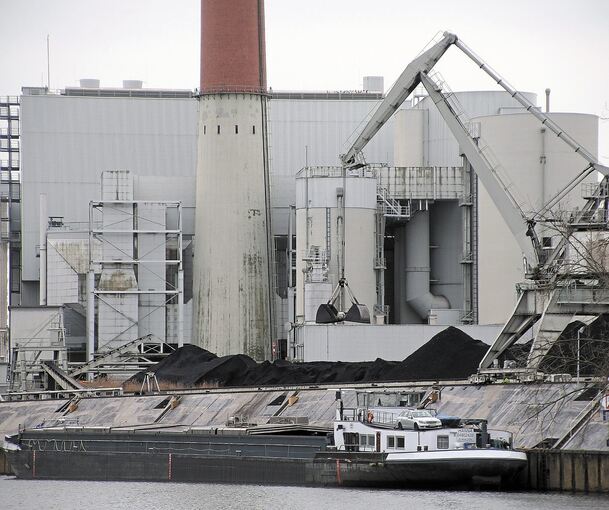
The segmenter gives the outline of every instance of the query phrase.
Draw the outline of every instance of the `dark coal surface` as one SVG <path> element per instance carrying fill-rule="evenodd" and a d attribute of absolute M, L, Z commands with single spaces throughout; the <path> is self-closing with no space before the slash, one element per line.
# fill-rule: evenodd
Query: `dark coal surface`
<path fill-rule="evenodd" d="M 477 366 L 489 347 L 479 340 L 475 340 L 457 328 L 450 327 L 441 332 L 403 361 L 387 361 L 380 359 L 370 362 L 323 362 L 293 363 L 283 360 L 259 363 L 244 355 L 218 357 L 214 354 L 193 345 L 186 345 L 179 349 L 152 368 L 159 382 L 165 382 L 187 387 L 192 387 L 206 384 L 222 386 L 250 386 L 296 384 L 430 380 L 449 379 L 463 379 L 476 372 Z M 141 383 L 146 372 L 142 371 L 131 378 L 129 382 Z"/>
<path fill-rule="evenodd" d="M 545 357 L 540 365 L 540 370 L 545 373 L 565 373 L 575 376 L 577 372 L 578 351 L 577 332 L 583 327 L 580 333 L 579 352 L 580 376 L 584 377 L 593 376 L 605 376 L 609 371 L 609 316 L 603 315 L 587 326 L 578 320 L 569 324 Z M 520 365 L 526 361 L 532 345 L 532 340 L 526 343 L 513 345 L 504 355 L 504 359 L 514 360 Z"/>

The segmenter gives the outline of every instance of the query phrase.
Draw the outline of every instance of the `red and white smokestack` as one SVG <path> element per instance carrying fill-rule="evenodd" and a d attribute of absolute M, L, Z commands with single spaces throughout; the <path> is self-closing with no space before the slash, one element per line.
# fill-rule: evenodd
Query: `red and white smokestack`
<path fill-rule="evenodd" d="M 267 106 L 263 0 L 202 0 L 201 75 L 200 90 L 195 239 L 193 276 L 194 290 L 193 325 L 193 342 L 219 355 L 246 354 L 258 360 L 270 358 L 272 314 L 270 283 L 270 215 L 267 122 Z"/>

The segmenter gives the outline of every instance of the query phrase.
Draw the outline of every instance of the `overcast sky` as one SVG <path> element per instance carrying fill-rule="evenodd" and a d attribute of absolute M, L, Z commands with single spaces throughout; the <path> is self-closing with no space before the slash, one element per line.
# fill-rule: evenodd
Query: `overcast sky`
<path fill-rule="evenodd" d="M 537 93 L 541 103 L 545 87 L 552 88 L 552 110 L 592 113 L 609 118 L 609 0 L 435 0 L 431 2 L 415 2 L 404 0 L 266 0 L 268 84 L 276 90 L 346 90 L 361 89 L 363 75 L 384 75 L 387 88 L 412 58 L 440 31 L 452 30 L 518 89 Z M 123 79 L 142 79 L 147 87 L 192 89 L 198 86 L 200 13 L 199 0 L 106 0 L 95 2 L 84 0 L 0 0 L 1 27 L 0 32 L 0 95 L 17 94 L 22 86 L 47 84 L 46 36 L 50 34 L 51 89 L 78 84 L 79 78 L 99 78 L 103 86 L 120 86 Z M 496 89 L 492 81 L 452 47 L 437 67 L 453 90 L 479 90 Z M 609 162 L 609 120 L 601 120 L 601 157 Z"/>

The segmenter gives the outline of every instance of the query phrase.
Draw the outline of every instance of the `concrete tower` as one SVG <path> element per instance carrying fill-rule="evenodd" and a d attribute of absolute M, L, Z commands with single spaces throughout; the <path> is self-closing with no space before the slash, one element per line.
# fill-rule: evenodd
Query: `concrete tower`
<path fill-rule="evenodd" d="M 258 360 L 269 358 L 271 342 L 270 243 L 270 215 L 267 128 L 267 110 L 263 0 L 202 0 L 201 79 L 199 109 L 199 136 L 197 178 L 194 279 L 193 341 L 219 355 L 244 353 Z"/>

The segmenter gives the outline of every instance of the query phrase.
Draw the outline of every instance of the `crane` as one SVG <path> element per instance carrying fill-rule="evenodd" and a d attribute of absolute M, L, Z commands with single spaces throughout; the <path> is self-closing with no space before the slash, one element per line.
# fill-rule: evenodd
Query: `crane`
<path fill-rule="evenodd" d="M 573 279 L 563 264 L 570 241 L 570 232 L 587 229 L 588 221 L 599 209 L 608 209 L 609 169 L 605 166 L 547 115 L 540 111 L 522 94 L 515 89 L 454 34 L 445 31 L 441 40 L 409 63 L 351 146 L 340 158 L 344 168 L 365 165 L 362 150 L 420 83 L 424 87 L 460 146 L 462 151 L 486 189 L 522 250 L 525 261 L 525 277 L 533 282 L 522 286 L 516 307 L 480 364 L 479 370 L 488 369 L 498 357 L 536 323 L 541 320 L 527 363 L 529 368 L 537 368 L 557 338 L 576 314 L 596 315 L 609 310 L 609 289 L 599 288 L 597 275 L 578 273 L 577 278 L 588 283 L 579 286 L 577 300 L 568 298 Z M 540 210 L 531 214 L 526 214 L 472 135 L 448 96 L 430 75 L 431 70 L 453 44 L 459 49 L 513 98 L 584 160 L 587 165 Z M 537 223 L 543 222 L 547 213 L 566 195 L 593 172 L 598 172 L 604 177 L 596 189 L 570 221 L 568 232 L 549 253 L 543 249 L 535 229 Z M 608 220 L 605 213 L 605 229 Z"/>

